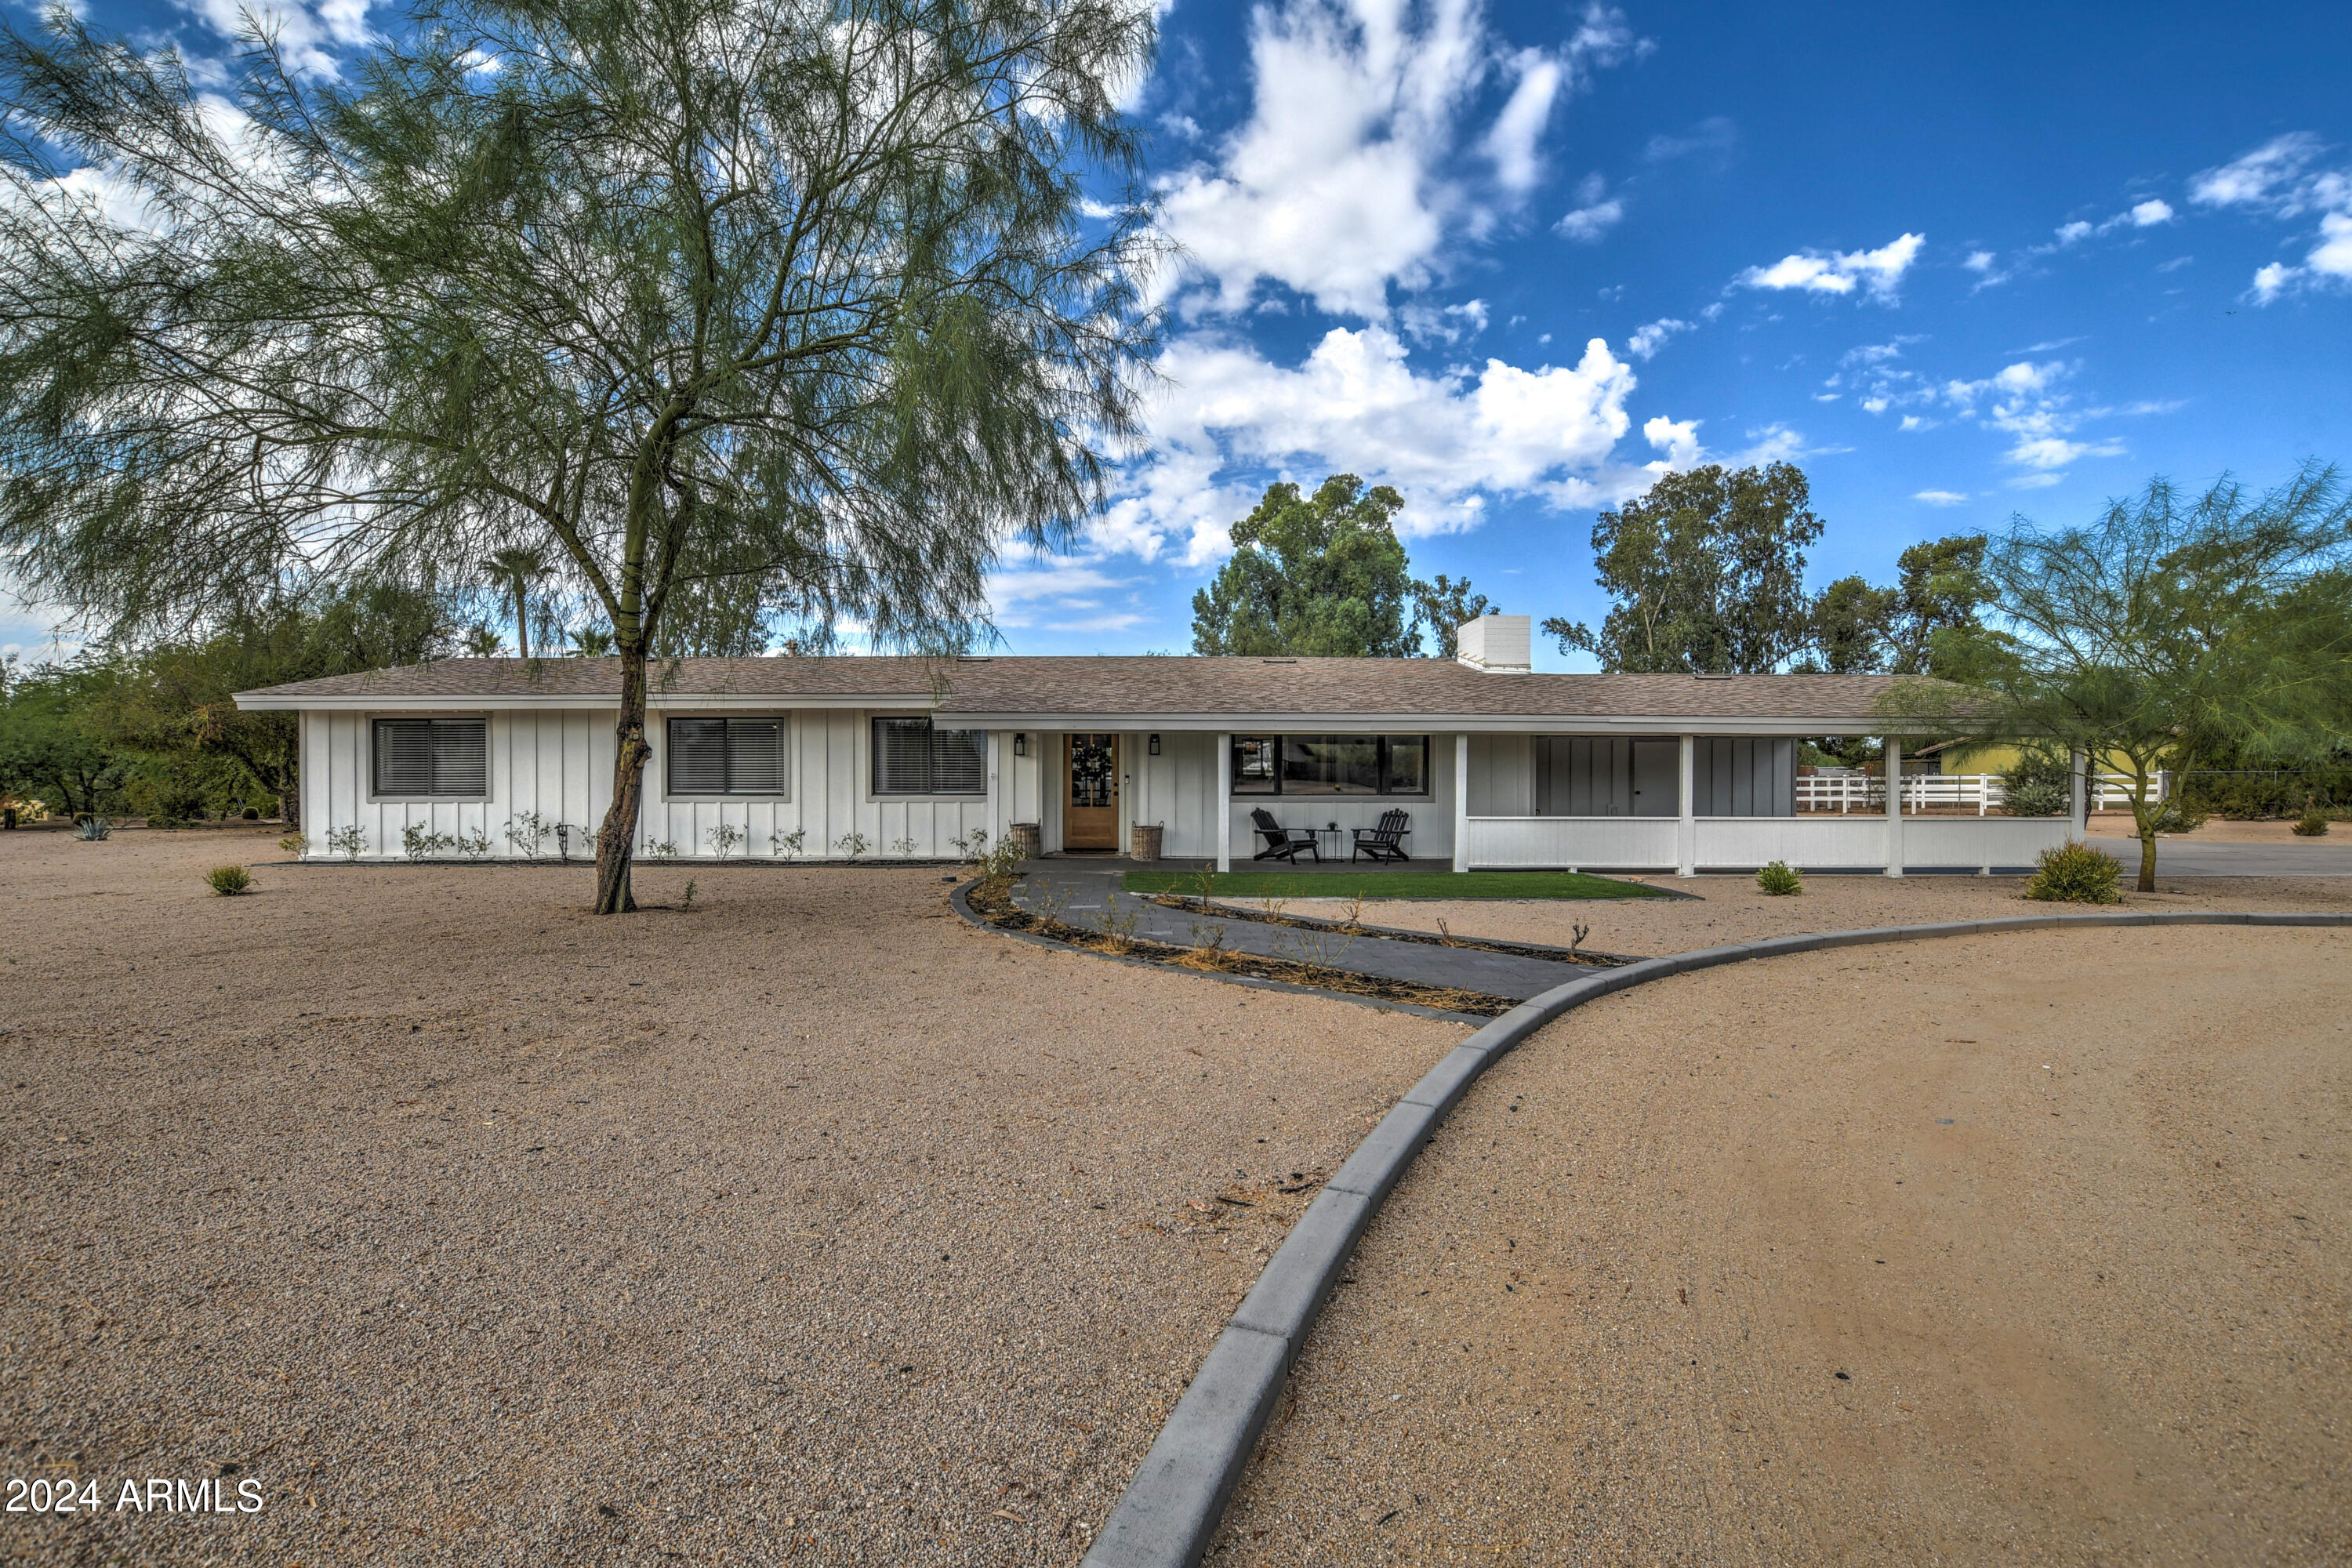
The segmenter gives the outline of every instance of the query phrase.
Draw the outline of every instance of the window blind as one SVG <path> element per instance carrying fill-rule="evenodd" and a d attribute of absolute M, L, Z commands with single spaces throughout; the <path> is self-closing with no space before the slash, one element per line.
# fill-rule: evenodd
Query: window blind
<path fill-rule="evenodd" d="M 378 719 L 373 723 L 373 793 L 380 797 L 446 796 L 479 798 L 487 795 L 487 721 L 482 719 Z"/>
<path fill-rule="evenodd" d="M 784 721 L 775 718 L 672 718 L 667 722 L 668 793 L 673 795 L 782 795 L 787 794 Z"/>
<path fill-rule="evenodd" d="M 874 720 L 874 792 L 877 795 L 985 795 L 986 731 L 941 729 L 922 718 L 891 718 Z"/>

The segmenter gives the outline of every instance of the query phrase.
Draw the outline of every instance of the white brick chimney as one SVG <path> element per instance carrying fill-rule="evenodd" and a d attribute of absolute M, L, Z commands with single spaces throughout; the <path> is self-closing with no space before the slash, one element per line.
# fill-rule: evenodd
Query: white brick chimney
<path fill-rule="evenodd" d="M 1457 662 L 1486 673 L 1520 674 L 1532 672 L 1532 621 L 1529 616 L 1490 614 L 1464 624 L 1457 631 Z"/>

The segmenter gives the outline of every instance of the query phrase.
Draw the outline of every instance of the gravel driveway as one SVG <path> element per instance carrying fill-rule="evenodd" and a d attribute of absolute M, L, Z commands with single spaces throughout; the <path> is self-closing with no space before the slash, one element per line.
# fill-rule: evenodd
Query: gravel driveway
<path fill-rule="evenodd" d="M 1212 1560 L 1217 1564 L 1980 1563 L 2340 1564 L 2352 1559 L 2352 931 L 2206 928 L 2028 932 L 1804 954 L 1680 976 L 1587 1005 L 1538 1034 L 1485 1078 L 1395 1191 L 1307 1346 Z"/>
<path fill-rule="evenodd" d="M 583 868 L 275 867 L 274 837 L 128 832 L 89 846 L 51 832 L 0 835 L 0 870 L 16 900 L 0 980 L 0 1171 L 5 1171 L 0 1430 L 11 1475 L 100 1482 L 98 1516 L 0 1515 L 0 1560 L 69 1563 L 1069 1563 L 1118 1497 L 1168 1408 L 1314 1182 L 1466 1026 L 1317 998 L 1270 994 L 1014 943 L 950 916 L 938 869 L 648 869 L 639 896 L 675 903 L 695 875 L 695 907 L 603 922 L 588 916 Z M 123 1479 L 258 1481 L 255 1514 L 116 1510 Z M 258 865 L 257 896 L 212 898 L 199 872 L 231 858 Z"/>

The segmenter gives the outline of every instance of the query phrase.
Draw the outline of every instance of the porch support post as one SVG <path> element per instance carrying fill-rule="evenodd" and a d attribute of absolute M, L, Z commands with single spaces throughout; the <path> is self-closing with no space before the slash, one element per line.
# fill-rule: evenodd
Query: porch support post
<path fill-rule="evenodd" d="M 1455 736 L 1454 757 L 1454 795 L 1453 861 L 1452 869 L 1457 873 L 1465 873 L 1470 869 L 1469 821 L 1468 803 L 1470 738 L 1468 732 L 1457 732 Z"/>
<path fill-rule="evenodd" d="M 1898 739 L 1888 735 L 1885 743 L 1885 798 L 1887 858 L 1885 875 L 1891 878 L 1904 877 L 1904 865 L 1901 805 L 1902 781 L 1902 751 Z"/>
<path fill-rule="evenodd" d="M 1217 751 L 1217 773 L 1215 839 L 1216 845 L 1215 868 L 1220 873 L 1231 871 L 1231 855 L 1232 734 L 1220 734 L 1215 737 Z"/>
<path fill-rule="evenodd" d="M 1696 875 L 1695 735 L 1684 734 L 1679 737 L 1677 860 L 1677 876 L 1689 879 Z"/>
<path fill-rule="evenodd" d="M 2070 752 L 2070 807 L 2071 829 L 2073 836 L 2079 837 L 2086 836 L 2089 798 L 2087 753 L 2079 748 Z"/>

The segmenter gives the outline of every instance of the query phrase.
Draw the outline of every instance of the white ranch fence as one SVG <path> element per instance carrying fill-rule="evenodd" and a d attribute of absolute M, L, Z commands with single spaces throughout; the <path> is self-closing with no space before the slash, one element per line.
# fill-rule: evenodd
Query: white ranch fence
<path fill-rule="evenodd" d="M 2001 774 L 1905 774 L 1900 782 L 1904 811 L 1907 816 L 1933 811 L 1968 813 L 1981 816 L 2004 808 L 2005 788 Z M 1851 770 L 1823 770 L 1796 778 L 1795 805 L 1798 812 L 1850 815 L 1856 812 L 1884 813 L 1885 783 L 1881 777 Z M 2097 775 L 2091 807 L 2095 810 L 2128 809 L 2135 783 L 2130 774 L 2110 773 Z M 2150 782 L 2157 799 L 2168 796 L 2172 775 L 2159 771 Z"/>

